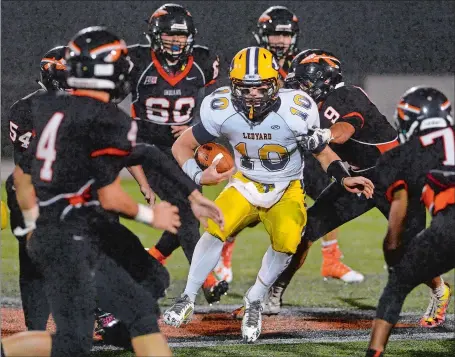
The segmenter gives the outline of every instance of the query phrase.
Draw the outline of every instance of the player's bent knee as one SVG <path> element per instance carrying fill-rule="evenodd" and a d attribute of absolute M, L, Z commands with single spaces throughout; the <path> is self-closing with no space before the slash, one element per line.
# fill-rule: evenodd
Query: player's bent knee
<path fill-rule="evenodd" d="M 144 316 L 141 316 L 137 319 L 131 323 L 129 329 L 131 338 L 137 337 L 160 332 L 157 319 L 157 315 L 151 313 Z"/>

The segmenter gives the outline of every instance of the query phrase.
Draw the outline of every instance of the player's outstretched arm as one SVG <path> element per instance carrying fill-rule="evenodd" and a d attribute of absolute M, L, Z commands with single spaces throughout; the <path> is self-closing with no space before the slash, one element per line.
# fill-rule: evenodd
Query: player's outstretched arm
<path fill-rule="evenodd" d="M 388 266 L 393 266 L 401 259 L 401 237 L 404 227 L 404 222 L 406 217 L 408 204 L 408 194 L 405 188 L 403 188 L 393 193 L 391 205 L 388 220 L 388 228 L 386 236 L 383 243 L 383 247 L 385 260 Z"/>
<path fill-rule="evenodd" d="M 127 168 L 128 170 L 138 184 L 140 188 L 140 190 L 144 197 L 147 203 L 152 207 L 155 203 L 156 197 L 148 182 L 142 167 L 141 165 L 136 165 L 128 167 Z"/>
<path fill-rule="evenodd" d="M 193 127 L 187 130 L 177 139 L 172 147 L 172 152 L 176 160 L 182 168 L 183 171 L 194 181 L 198 184 L 205 185 L 215 185 L 228 179 L 235 171 L 235 166 L 230 170 L 223 173 L 218 173 L 216 167 L 220 160 L 213 160 L 212 164 L 208 168 L 203 171 L 201 169 L 194 158 L 194 152 L 197 147 L 205 143 L 199 143 L 196 139 L 193 133 Z"/>
<path fill-rule="evenodd" d="M 318 153 L 313 153 L 313 155 L 320 163 L 322 167 L 327 174 L 338 182 L 348 191 L 352 193 L 363 193 L 367 199 L 373 197 L 374 187 L 372 181 L 362 176 L 352 177 L 344 166 L 340 158 L 330 147 L 326 146 L 323 150 Z"/>
<path fill-rule="evenodd" d="M 179 215 L 178 214 L 178 208 L 167 202 L 161 202 L 152 208 L 146 206 L 141 204 L 137 204 L 122 188 L 120 184 L 120 179 L 118 176 L 113 182 L 99 189 L 98 190 L 99 200 L 102 207 L 106 210 L 116 212 L 127 218 L 135 220 L 149 225 L 155 228 L 169 231 L 174 234 L 176 234 L 181 224 Z"/>

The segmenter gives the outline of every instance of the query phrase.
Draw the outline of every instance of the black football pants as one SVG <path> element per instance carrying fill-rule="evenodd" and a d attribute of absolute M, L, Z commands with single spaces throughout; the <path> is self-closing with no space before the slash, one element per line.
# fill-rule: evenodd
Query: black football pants
<path fill-rule="evenodd" d="M 91 348 L 93 335 L 94 313 L 97 300 L 102 308 L 113 313 L 127 325 L 131 337 L 158 332 L 157 316 L 159 310 L 155 297 L 135 281 L 122 266 L 100 250 L 100 239 L 97 230 L 93 229 L 89 221 L 94 215 L 93 210 L 84 208 L 74 210 L 68 214 L 63 222 L 58 219 L 60 210 L 43 209 L 42 206 L 36 229 L 28 242 L 28 253 L 44 277 L 44 288 L 57 329 L 52 341 L 52 356 L 87 356 Z"/>
<path fill-rule="evenodd" d="M 307 210 L 307 223 L 302 237 L 302 241 L 298 247 L 296 252 L 293 256 L 289 265 L 276 280 L 275 284 L 283 287 L 287 286 L 294 275 L 302 265 L 305 257 L 305 253 L 307 245 L 307 241 L 314 242 L 326 235 L 326 234 L 376 207 L 384 216 L 387 220 L 390 208 L 390 204 L 387 200 L 385 193 L 379 186 L 372 199 L 366 199 L 363 195 L 359 196 L 348 192 L 341 185 L 336 182 L 331 182 L 322 192 L 317 198 L 313 205 Z M 426 213 L 423 205 L 418 204 L 410 217 L 403 235 L 405 243 L 409 239 L 425 228 Z M 374 170 L 370 170 L 362 175 L 374 181 Z"/>
<path fill-rule="evenodd" d="M 181 226 L 176 235 L 165 231 L 155 246 L 165 257 L 171 256 L 172 252 L 181 246 L 185 255 L 189 262 L 191 261 L 195 247 L 200 237 L 199 222 L 192 212 L 190 203 L 188 199 L 188 194 L 183 191 L 179 186 L 158 171 L 146 165 L 143 165 L 144 172 L 153 191 L 159 196 L 161 200 L 167 201 L 178 207 L 181 221 Z M 170 148 L 164 147 L 158 147 L 168 156 L 169 160 L 175 160 L 173 156 Z M 181 175 L 186 175 L 182 170 Z"/>
<path fill-rule="evenodd" d="M 389 275 L 387 284 L 384 289 L 378 305 L 376 317 L 384 320 L 392 324 L 396 324 L 398 320 L 405 298 L 415 287 L 455 268 L 455 260 L 454 256 L 455 248 L 455 206 L 452 205 L 443 211 L 438 213 L 433 219 L 429 228 L 423 231 L 411 240 L 412 244 L 408 244 L 406 248 L 403 256 L 398 264 L 389 269 Z"/>

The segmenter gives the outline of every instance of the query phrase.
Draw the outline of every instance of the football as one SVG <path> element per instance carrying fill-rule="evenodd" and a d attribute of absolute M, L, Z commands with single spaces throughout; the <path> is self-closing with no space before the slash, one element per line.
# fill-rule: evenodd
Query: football
<path fill-rule="evenodd" d="M 198 164 L 203 170 L 210 166 L 215 158 L 222 157 L 218 164 L 216 168 L 218 173 L 223 173 L 231 169 L 234 165 L 234 161 L 232 156 L 227 148 L 222 145 L 215 143 L 211 142 L 200 146 L 196 149 L 195 154 L 195 159 Z"/>

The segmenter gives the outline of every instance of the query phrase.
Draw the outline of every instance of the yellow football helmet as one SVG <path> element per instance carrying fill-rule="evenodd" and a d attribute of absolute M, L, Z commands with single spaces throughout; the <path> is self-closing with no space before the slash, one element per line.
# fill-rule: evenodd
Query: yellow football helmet
<path fill-rule="evenodd" d="M 271 52 L 266 49 L 259 47 L 248 47 L 238 52 L 231 62 L 230 71 L 232 102 L 237 111 L 242 112 L 246 115 L 248 119 L 256 121 L 263 119 L 277 100 L 279 71 L 279 66 Z"/>

